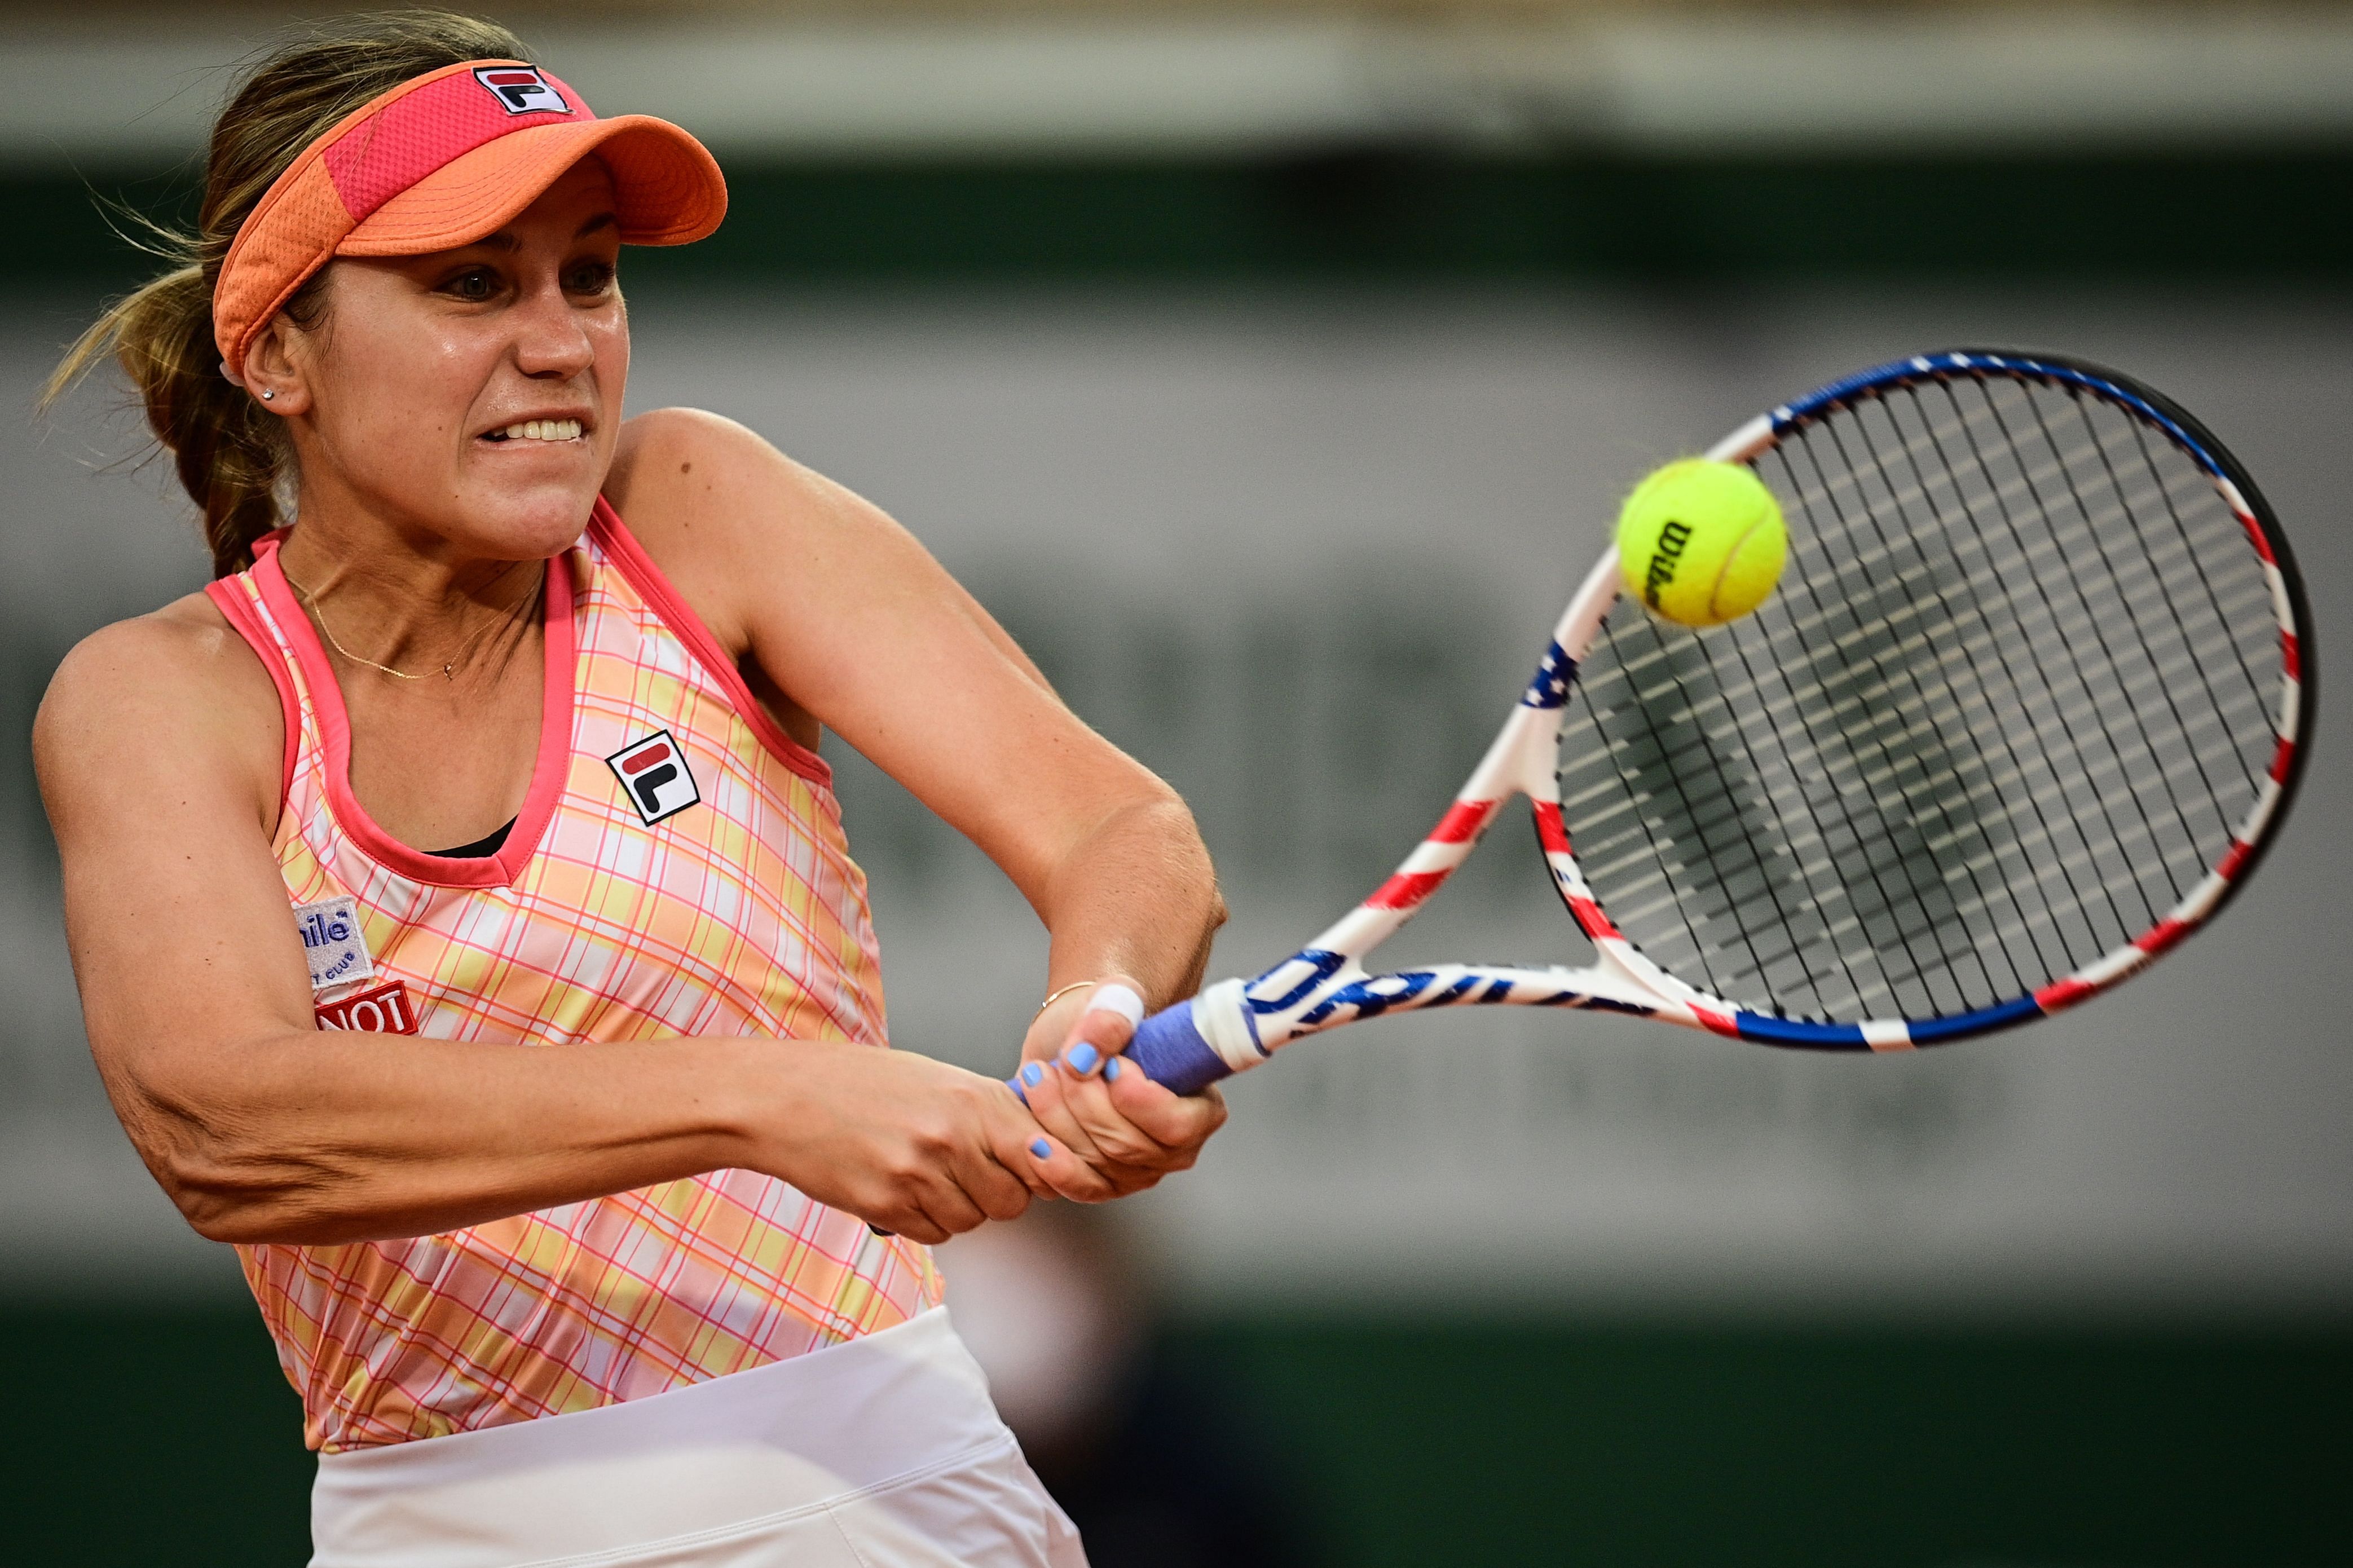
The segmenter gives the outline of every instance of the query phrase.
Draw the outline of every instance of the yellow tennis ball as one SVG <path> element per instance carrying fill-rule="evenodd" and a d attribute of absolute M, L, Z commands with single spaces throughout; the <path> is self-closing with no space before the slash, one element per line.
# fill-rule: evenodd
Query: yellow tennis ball
<path fill-rule="evenodd" d="M 1694 627 L 1722 624 L 1752 612 L 1770 595 L 1786 561 L 1787 533 L 1783 515 L 1775 497 L 1747 467 L 1736 464 L 1692 458 L 1663 466 L 1639 483 L 1624 501 L 1616 535 L 1627 589 L 1662 618 Z"/>

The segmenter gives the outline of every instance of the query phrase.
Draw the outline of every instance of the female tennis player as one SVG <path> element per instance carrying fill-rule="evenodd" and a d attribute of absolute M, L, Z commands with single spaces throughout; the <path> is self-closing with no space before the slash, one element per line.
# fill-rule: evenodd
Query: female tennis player
<path fill-rule="evenodd" d="M 1224 1114 L 1214 1099 L 1179 1099 L 1115 1061 L 1142 1007 L 1195 987 L 1219 907 L 1206 854 L 1180 800 L 1076 720 L 988 616 L 878 510 L 722 418 L 674 408 L 621 419 L 630 344 L 617 252 L 708 235 L 726 204 L 717 165 L 685 131 L 643 116 L 601 120 L 495 26 L 413 13 L 280 51 L 251 77 L 217 121 L 191 261 L 115 307 L 59 373 L 114 348 L 204 517 L 218 578 L 206 591 L 90 637 L 56 675 L 35 735 L 90 1040 L 119 1114 L 151 1169 L 202 1235 L 237 1244 L 321 1456 L 312 1514 L 320 1565 L 1082 1563 L 1076 1534 L 1031 1476 L 946 1318 L 926 1245 L 1050 1195 L 1101 1201 L 1187 1164 Z M 993 857 L 1050 928 L 1050 999 L 1022 1043 L 1024 1091 L 885 1045 L 876 943 L 817 742 L 824 726 L 868 754 Z"/>

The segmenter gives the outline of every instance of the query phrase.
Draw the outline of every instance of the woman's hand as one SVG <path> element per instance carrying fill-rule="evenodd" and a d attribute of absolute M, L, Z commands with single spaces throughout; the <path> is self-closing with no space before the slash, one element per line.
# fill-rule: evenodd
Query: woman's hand
<path fill-rule="evenodd" d="M 1017 1218 L 1034 1197 L 1057 1195 L 1093 1203 L 1118 1195 L 1120 1191 L 1064 1138 L 1051 1133 L 998 1081 L 910 1052 L 819 1041 L 788 1041 L 773 1048 L 790 1053 L 790 1089 L 772 1104 L 752 1108 L 750 1166 L 784 1180 L 821 1202 L 857 1215 L 880 1228 L 934 1244 L 993 1219 Z"/>
<path fill-rule="evenodd" d="M 1197 1096 L 1179 1096 L 1153 1081 L 1121 1055 L 1133 1037 L 1141 988 L 1127 975 L 1115 974 L 1059 1001 L 1040 1014 L 1027 1034 L 1018 1078 L 1030 1111 L 1050 1137 L 1082 1160 L 1108 1185 L 1104 1196 L 1120 1196 L 1152 1186 L 1166 1174 L 1191 1167 L 1203 1143 L 1227 1120 L 1227 1107 L 1214 1085 Z"/>

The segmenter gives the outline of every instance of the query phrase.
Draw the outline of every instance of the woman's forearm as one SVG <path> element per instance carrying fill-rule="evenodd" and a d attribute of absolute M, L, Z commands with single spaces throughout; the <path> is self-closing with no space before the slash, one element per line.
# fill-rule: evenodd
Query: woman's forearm
<path fill-rule="evenodd" d="M 1187 810 L 1171 793 L 1109 815 L 1060 860 L 1042 912 L 1051 931 L 1049 992 L 1071 988 L 1068 997 L 1050 997 L 1025 1030 L 1018 1082 L 1025 1103 L 1045 1129 L 1077 1151 L 1122 1194 L 1149 1187 L 1169 1173 L 1188 1167 L 1227 1113 L 1214 1088 L 1200 1096 L 1176 1096 L 1140 1073 L 1121 1073 L 1119 1057 L 1133 1038 L 1134 1024 L 1125 1011 L 1095 1005 L 1102 993 L 1082 982 L 1114 980 L 1134 984 L 1148 1006 L 1166 1005 L 1198 989 L 1212 936 L 1225 916 L 1208 857 Z"/>
<path fill-rule="evenodd" d="M 135 1078 L 118 1066 L 109 1083 L 134 1142 L 194 1226 L 212 1239 L 318 1245 L 431 1234 L 734 1166 L 780 1179 L 818 1202 L 922 1241 L 939 1241 L 990 1218 L 1013 1218 L 1038 1194 L 1098 1201 L 1115 1190 L 1069 1147 L 1057 1145 L 997 1079 L 909 1052 L 830 1040 L 706 1037 L 536 1047 L 470 1044 L 409 1037 L 311 1031 L 204 1048 L 166 1044 Z"/>
<path fill-rule="evenodd" d="M 427 1234 L 686 1176 L 753 1158 L 750 1107 L 761 1099 L 792 1099 L 797 1058 L 809 1052 L 868 1049 L 821 1043 L 709 1038 L 538 1048 L 316 1030 L 227 1046 L 111 1088 L 134 1142 L 193 1226 L 214 1240 L 322 1244 Z"/>
<path fill-rule="evenodd" d="M 1110 973 L 1125 973 L 1141 982 L 1149 1002 L 1156 1006 L 1192 994 L 1203 978 L 1212 936 L 1227 917 L 1211 864 L 1188 809 L 1173 793 L 1121 808 L 1104 818 L 1064 858 L 1049 886 L 1043 915 L 1050 929 L 1049 991 Z"/>

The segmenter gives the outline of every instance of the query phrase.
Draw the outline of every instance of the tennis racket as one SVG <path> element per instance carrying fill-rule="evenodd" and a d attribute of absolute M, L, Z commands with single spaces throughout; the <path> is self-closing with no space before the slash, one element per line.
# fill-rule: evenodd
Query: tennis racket
<path fill-rule="evenodd" d="M 1618 605 L 1622 578 L 1615 549 L 1603 552 L 1567 607 L 1525 691 L 1452 805 L 1392 877 L 1315 941 L 1253 979 L 1229 979 L 1144 1020 L 1127 1054 L 1154 1079 L 1184 1093 L 1262 1063 L 1286 1043 L 1348 1023 L 1430 1007 L 1517 1005 L 1634 1014 L 1776 1047 L 1892 1050 L 1951 1041 L 2046 1017 L 2134 975 L 2218 912 L 2276 836 L 2300 774 L 2312 713 L 2308 608 L 2280 526 L 2242 466 L 2184 409 L 2125 375 L 2059 355 L 1969 348 L 1909 357 L 1838 381 L 1741 426 L 1706 455 L 1747 465 L 1778 497 L 1790 527 L 1789 560 L 1773 597 L 1744 620 L 1695 632 Z M 1444 885 L 1514 795 L 1525 795 L 1554 889 L 1595 955 L 1587 968 L 1445 963 L 1373 973 L 1365 961 Z"/>

